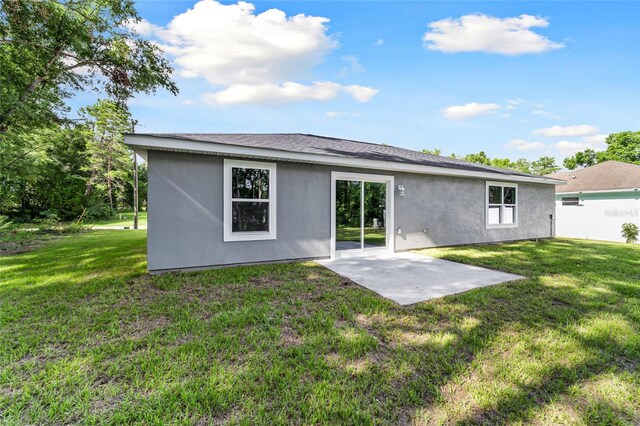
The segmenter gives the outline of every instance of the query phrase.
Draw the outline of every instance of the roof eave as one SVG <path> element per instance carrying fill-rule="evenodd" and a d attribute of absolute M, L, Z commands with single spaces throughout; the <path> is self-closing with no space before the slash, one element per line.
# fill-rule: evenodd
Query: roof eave
<path fill-rule="evenodd" d="M 569 194 L 579 194 L 602 193 L 613 193 L 636 192 L 640 192 L 640 188 L 624 188 L 620 189 L 601 189 L 581 190 L 561 191 L 557 191 L 556 194 L 568 195 Z"/>
<path fill-rule="evenodd" d="M 229 156 L 309 163 L 400 172 L 478 178 L 517 182 L 525 182 L 558 185 L 564 185 L 567 181 L 540 176 L 536 177 L 532 176 L 508 175 L 498 173 L 457 169 L 378 160 L 372 160 L 359 158 L 295 152 L 263 148 L 258 148 L 192 140 L 184 138 L 162 137 L 149 135 L 125 134 L 125 143 L 145 158 L 147 150 L 155 150 Z"/>

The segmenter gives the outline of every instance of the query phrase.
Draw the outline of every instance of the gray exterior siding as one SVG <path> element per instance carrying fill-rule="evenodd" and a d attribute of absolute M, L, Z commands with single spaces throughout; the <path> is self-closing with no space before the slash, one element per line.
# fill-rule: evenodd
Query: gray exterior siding
<path fill-rule="evenodd" d="M 330 194 L 330 180 L 326 179 L 326 170 L 304 164 L 277 163 L 277 240 L 223 242 L 223 158 L 215 156 L 149 151 L 148 156 L 149 172 L 148 215 L 148 270 L 155 270 L 318 257 L 330 256 L 330 200 L 317 194 Z"/>
<path fill-rule="evenodd" d="M 395 228 L 402 227 L 402 234 L 396 234 L 396 250 L 405 250 L 419 248 L 549 237 L 553 236 L 549 215 L 555 213 L 555 189 L 553 185 L 519 183 L 517 205 L 518 213 L 518 226 L 511 228 L 486 228 L 486 180 L 414 174 L 397 174 L 395 184 L 403 184 L 406 190 L 405 197 L 395 197 Z"/>
<path fill-rule="evenodd" d="M 331 213 L 331 171 L 337 170 L 361 173 L 388 175 L 393 173 L 361 169 L 343 169 L 329 166 L 277 161 L 277 240 L 223 242 L 223 157 L 158 151 L 149 151 L 148 236 L 148 269 L 151 271 L 308 258 L 330 257 Z M 514 240 L 550 236 L 550 214 L 555 212 L 554 189 L 552 185 L 520 183 L 518 195 L 518 228 L 485 229 L 485 180 L 477 179 L 403 173 L 394 173 L 395 185 L 402 184 L 406 190 L 406 197 L 400 197 L 395 190 L 395 229 L 402 228 L 402 234 L 395 233 L 396 250 L 486 242 Z"/>

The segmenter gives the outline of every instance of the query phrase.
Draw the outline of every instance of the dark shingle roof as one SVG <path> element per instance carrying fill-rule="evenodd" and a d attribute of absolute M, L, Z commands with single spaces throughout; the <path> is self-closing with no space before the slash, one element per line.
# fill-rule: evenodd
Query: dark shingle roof
<path fill-rule="evenodd" d="M 204 134 L 182 133 L 147 133 L 142 135 L 239 146 L 269 149 L 289 152 L 366 159 L 462 170 L 494 173 L 508 176 L 541 177 L 516 171 L 487 166 L 447 157 L 432 155 L 412 150 L 386 145 L 307 134 L 216 134 L 210 133 Z"/>
<path fill-rule="evenodd" d="M 560 193 L 589 191 L 627 189 L 640 188 L 640 166 L 616 161 L 606 161 L 584 169 L 558 172 L 546 175 L 551 178 L 566 180 L 566 185 L 556 187 L 556 192 Z"/>

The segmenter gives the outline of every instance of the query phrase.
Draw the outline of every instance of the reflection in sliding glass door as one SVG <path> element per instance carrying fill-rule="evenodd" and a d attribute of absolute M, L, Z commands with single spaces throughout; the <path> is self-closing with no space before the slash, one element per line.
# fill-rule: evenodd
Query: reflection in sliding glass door
<path fill-rule="evenodd" d="M 336 250 L 360 249 L 362 246 L 361 217 L 362 185 L 361 181 L 336 180 L 336 203 L 335 207 L 336 211 Z"/>
<path fill-rule="evenodd" d="M 364 182 L 364 248 L 371 247 L 386 247 L 386 183 L 372 182 Z"/>
<path fill-rule="evenodd" d="M 386 247 L 386 183 L 372 182 L 357 180 L 336 180 L 336 202 L 335 206 L 336 228 L 336 250 L 347 250 Z"/>

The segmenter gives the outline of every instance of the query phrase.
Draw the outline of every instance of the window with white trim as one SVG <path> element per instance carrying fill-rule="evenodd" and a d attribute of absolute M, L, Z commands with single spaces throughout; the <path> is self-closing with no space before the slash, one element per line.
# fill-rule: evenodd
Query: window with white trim
<path fill-rule="evenodd" d="M 266 163 L 236 160 L 224 160 L 224 241 L 243 241 L 276 239 L 276 187 L 276 165 L 272 163 Z"/>
<path fill-rule="evenodd" d="M 486 222 L 488 227 L 502 227 L 500 226 L 512 227 L 517 226 L 517 195 L 518 185 L 511 183 L 487 182 L 486 188 L 487 194 L 487 199 Z"/>

